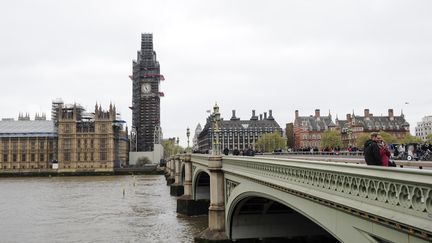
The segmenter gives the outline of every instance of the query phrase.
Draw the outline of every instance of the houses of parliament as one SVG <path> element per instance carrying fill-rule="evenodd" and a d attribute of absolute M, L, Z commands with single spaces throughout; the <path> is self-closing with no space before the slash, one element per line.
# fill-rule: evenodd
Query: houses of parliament
<path fill-rule="evenodd" d="M 105 111 L 101 106 L 96 105 L 93 112 L 88 112 L 81 106 L 77 104 L 65 104 L 59 99 L 52 102 L 52 109 L 51 120 L 47 120 L 45 114 L 36 114 L 32 121 L 29 114 L 20 114 L 17 120 L 10 118 L 3 118 L 0 122 L 0 171 L 28 171 L 54 169 L 66 172 L 89 171 L 111 171 L 116 167 L 127 165 L 129 146 L 127 127 L 124 126 L 125 122 L 118 117 L 115 106 L 111 105 Z"/>

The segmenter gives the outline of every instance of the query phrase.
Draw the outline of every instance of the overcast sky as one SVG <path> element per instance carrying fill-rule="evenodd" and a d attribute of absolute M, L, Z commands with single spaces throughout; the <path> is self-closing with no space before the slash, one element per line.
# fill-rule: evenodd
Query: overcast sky
<path fill-rule="evenodd" d="M 18 0 L 0 2 L 0 117 L 17 117 L 19 112 L 45 112 L 50 115 L 51 101 L 59 96 L 67 103 L 77 102 L 92 111 L 96 102 L 107 108 L 110 102 L 116 104 L 123 118 L 131 125 L 131 81 L 128 77 L 132 72 L 132 62 L 140 45 L 141 33 L 149 32 L 154 34 L 154 47 L 166 81 L 162 82 L 161 89 L 166 95 L 161 101 L 161 123 L 165 137 L 179 137 L 182 145 L 186 144 L 186 127 L 193 131 L 198 123 L 204 124 L 209 109 L 218 102 L 223 118 L 229 119 L 233 108 L 242 119 L 249 119 L 253 108 L 259 113 L 272 109 L 277 122 L 283 127 L 294 119 L 294 112 L 297 108 L 301 115 L 311 115 L 317 107 L 323 116 L 329 113 L 345 120 L 346 112 L 361 115 L 366 107 L 375 115 L 387 114 L 387 110 L 392 107 L 398 116 L 402 109 L 413 129 L 418 121 L 425 115 L 432 115 L 432 1 L 395 0 L 383 1 L 321 1 L 253 1 L 249 0 L 185 1 L 109 1 L 105 0 L 91 1 L 25 1 Z"/>

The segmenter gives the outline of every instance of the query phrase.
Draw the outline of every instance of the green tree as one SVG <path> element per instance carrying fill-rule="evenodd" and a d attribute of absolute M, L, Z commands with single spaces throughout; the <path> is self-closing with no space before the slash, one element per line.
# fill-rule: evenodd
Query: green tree
<path fill-rule="evenodd" d="M 379 132 L 384 141 L 388 144 L 394 144 L 399 142 L 397 138 L 391 134 L 383 131 L 381 131 Z"/>
<path fill-rule="evenodd" d="M 163 144 L 164 150 L 164 157 L 166 158 L 175 155 L 175 154 L 183 152 L 184 150 L 182 147 L 176 144 L 171 140 L 164 140 L 162 146 Z"/>
<path fill-rule="evenodd" d="M 137 160 L 136 165 L 135 163 L 135 167 L 142 167 L 146 164 L 147 164 L 151 162 L 149 158 L 144 156 L 143 157 L 139 157 Z"/>
<path fill-rule="evenodd" d="M 328 130 L 324 132 L 321 137 L 321 148 L 327 148 L 325 147 L 331 148 L 342 147 L 341 135 L 340 134 L 338 131 L 334 131 Z"/>
<path fill-rule="evenodd" d="M 289 148 L 294 148 L 294 138 L 293 123 L 289 123 L 285 125 L 287 126 L 286 127 L 285 132 L 286 130 L 287 146 Z"/>
<path fill-rule="evenodd" d="M 362 134 L 358 137 L 357 136 L 356 143 L 357 147 L 363 149 L 365 142 L 370 139 L 370 134 L 364 133 Z"/>
<path fill-rule="evenodd" d="M 413 143 L 421 143 L 424 141 L 421 138 L 413 136 L 410 134 L 409 134 L 404 137 L 404 138 L 400 140 L 400 143 L 406 144 Z"/>
<path fill-rule="evenodd" d="M 286 147 L 286 141 L 282 138 L 278 132 L 273 132 L 275 133 L 268 133 L 263 135 L 257 140 L 255 145 L 257 150 L 264 152 L 272 152 L 277 149 L 285 149 Z"/>
<path fill-rule="evenodd" d="M 426 138 L 426 142 L 428 143 L 432 143 L 432 134 L 428 134 Z"/>

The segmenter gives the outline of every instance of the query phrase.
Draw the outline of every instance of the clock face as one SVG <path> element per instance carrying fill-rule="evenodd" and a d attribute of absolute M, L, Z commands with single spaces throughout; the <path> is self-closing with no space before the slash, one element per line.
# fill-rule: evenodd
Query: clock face
<path fill-rule="evenodd" d="M 143 93 L 147 94 L 151 92 L 151 85 L 147 83 L 145 83 L 143 84 L 142 85 L 141 89 L 142 93 Z"/>

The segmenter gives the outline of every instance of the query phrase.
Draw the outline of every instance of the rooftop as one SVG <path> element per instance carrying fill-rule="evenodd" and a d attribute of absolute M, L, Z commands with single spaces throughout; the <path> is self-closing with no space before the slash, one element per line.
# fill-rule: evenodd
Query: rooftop
<path fill-rule="evenodd" d="M 0 123 L 0 137 L 37 137 L 52 136 L 56 136 L 55 127 L 53 122 L 49 120 L 23 121 L 2 120 Z"/>

